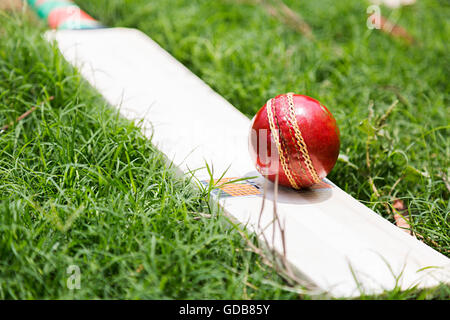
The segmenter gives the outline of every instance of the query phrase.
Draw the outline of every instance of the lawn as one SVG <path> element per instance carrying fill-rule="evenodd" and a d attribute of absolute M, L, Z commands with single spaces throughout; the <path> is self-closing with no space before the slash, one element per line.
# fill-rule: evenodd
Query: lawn
<path fill-rule="evenodd" d="M 132 123 L 122 119 L 82 79 L 80 75 L 67 64 L 57 50 L 44 41 L 39 34 L 45 30 L 21 16 L 13 18 L 0 11 L 0 123 L 7 124 L 34 105 L 39 106 L 32 114 L 0 135 L 0 299 L 126 298 L 131 299 L 263 299 L 294 298 L 299 296 L 282 288 L 287 284 L 271 269 L 266 267 L 258 256 L 248 250 L 239 231 L 220 213 L 209 218 L 201 216 L 208 213 L 204 196 L 194 188 L 188 178 L 175 177 L 172 169 L 166 166 L 162 156 Z M 76 284 L 71 277 L 77 266 L 81 273 L 80 289 L 69 290 L 67 283 Z"/>
<path fill-rule="evenodd" d="M 136 28 L 146 33 L 250 118 L 270 98 L 280 93 L 293 92 L 309 95 L 321 101 L 336 117 L 341 133 L 341 158 L 329 176 L 336 184 L 389 220 L 394 221 L 391 208 L 394 198 L 401 199 L 409 210 L 412 228 L 424 237 L 424 242 L 450 257 L 449 165 L 450 153 L 449 96 L 450 90 L 449 25 L 450 3 L 430 0 L 419 0 L 415 5 L 393 10 L 381 7 L 382 14 L 406 29 L 416 39 L 413 44 L 377 30 L 369 30 L 366 25 L 368 2 L 360 0 L 340 1 L 326 0 L 284 1 L 290 8 L 302 17 L 312 30 L 313 39 L 301 33 L 286 19 L 273 17 L 263 4 L 280 4 L 275 0 L 227 0 L 217 1 L 199 0 L 155 1 L 100 0 L 96 1 L 76 0 L 78 4 L 106 25 Z M 388 109 L 398 99 L 397 104 L 381 129 L 377 125 Z"/>
<path fill-rule="evenodd" d="M 9 123 L 33 106 L 39 106 L 33 113 L 0 135 L 0 299 L 126 298 L 135 299 L 294 299 L 300 296 L 292 286 L 265 265 L 260 257 L 249 250 L 237 227 L 220 213 L 210 217 L 204 195 L 193 187 L 189 177 L 176 177 L 161 155 L 133 124 L 119 117 L 60 55 L 57 50 L 40 38 L 45 26 L 26 15 L 0 13 L 0 125 Z M 448 256 L 450 248 L 448 192 L 445 182 L 449 169 L 448 83 L 449 59 L 446 55 L 449 25 L 444 23 L 450 9 L 431 1 L 421 1 L 417 6 L 382 12 L 404 26 L 418 41 L 412 44 L 366 28 L 365 3 L 361 1 L 316 1 L 286 1 L 311 26 L 314 38 L 307 38 L 284 22 L 271 17 L 263 7 L 243 1 L 163 1 L 84 0 L 76 2 L 107 25 L 135 27 L 147 33 L 250 118 L 268 98 L 282 92 L 293 91 L 318 98 L 334 113 L 341 129 L 343 156 L 329 177 L 332 181 L 391 221 L 392 213 L 388 209 L 393 197 L 401 198 L 409 208 L 413 229 L 422 235 L 426 243 Z M 450 288 L 443 287 L 437 291 L 389 291 L 381 298 L 449 298 Z M 73 264 L 81 271 L 81 289 L 69 290 L 67 283 Z M 375 132 L 374 126 L 394 100 L 400 100 L 383 128 Z M 366 145 L 370 151 L 370 169 L 366 160 Z M 370 107 L 373 103 L 374 116 L 370 118 Z"/>

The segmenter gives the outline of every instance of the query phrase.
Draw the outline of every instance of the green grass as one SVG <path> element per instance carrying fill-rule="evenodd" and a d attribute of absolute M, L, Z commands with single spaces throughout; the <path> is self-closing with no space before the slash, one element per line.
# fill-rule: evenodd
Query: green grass
<path fill-rule="evenodd" d="M 222 215 L 199 219 L 195 212 L 208 212 L 204 196 L 193 188 L 189 179 L 175 176 L 162 157 L 131 123 L 121 118 L 102 100 L 40 35 L 44 28 L 21 16 L 12 18 L 0 11 L 0 126 L 11 121 L 34 105 L 40 105 L 35 112 L 0 136 L 0 299 L 97 298 L 298 299 L 275 272 L 263 265 L 260 258 L 249 251 L 235 227 Z M 422 42 L 412 48 L 400 41 L 365 29 L 365 6 L 362 2 L 304 1 L 296 7 L 313 27 L 316 41 L 307 40 L 280 22 L 272 19 L 261 8 L 229 1 L 99 1 L 77 1 L 106 24 L 136 27 L 146 32 L 250 117 L 270 97 L 280 92 L 295 91 L 317 97 L 327 105 L 336 116 L 342 132 L 343 152 L 351 162 L 339 162 L 330 177 L 347 191 L 388 218 L 381 202 L 388 200 L 390 188 L 400 176 L 405 176 L 391 194 L 406 200 L 414 219 L 413 226 L 439 251 L 448 256 L 449 246 L 448 192 L 438 173 L 448 171 L 448 61 L 445 42 L 449 27 L 440 23 L 449 13 L 448 7 L 438 7 L 437 2 L 421 1 L 419 6 L 392 12 Z M 365 165 L 365 147 L 368 134 L 373 136 L 373 120 L 367 121 L 369 101 L 374 101 L 376 114 L 381 115 L 397 96 L 382 88 L 383 84 L 400 87 L 403 100 L 388 120 L 388 125 L 371 145 L 372 170 L 368 172 Z M 444 286 L 438 290 L 393 290 L 383 295 L 363 299 L 449 299 L 450 288 Z M 69 290 L 67 270 L 73 264 L 81 270 L 81 290 Z M 370 174 L 382 194 L 379 199 L 372 193 L 367 181 Z"/>
<path fill-rule="evenodd" d="M 0 124 L 8 123 L 34 105 L 40 105 L 36 111 L 0 136 L 0 299 L 130 298 L 169 299 L 262 299 L 293 298 L 297 295 L 282 289 L 285 284 L 275 272 L 265 267 L 254 253 L 248 251 L 239 232 L 221 215 L 196 220 L 196 212 L 207 212 L 204 198 L 193 188 L 188 179 L 176 178 L 162 157 L 134 125 L 120 118 L 106 104 L 63 59 L 58 52 L 40 37 L 41 28 L 0 13 Z M 69 290 L 66 284 L 72 274 L 67 272 L 70 265 L 79 266 L 81 273 L 81 289 Z"/>
<path fill-rule="evenodd" d="M 137 28 L 149 35 L 240 110 L 250 117 L 272 96 L 290 91 L 315 97 L 327 106 L 336 117 L 341 131 L 341 152 L 343 156 L 329 176 L 339 186 L 386 218 L 393 220 L 391 210 L 386 210 L 385 204 L 391 205 L 393 197 L 402 199 L 410 210 L 412 228 L 425 238 L 425 242 L 445 255 L 450 256 L 450 235 L 449 192 L 443 180 L 449 176 L 450 142 L 449 109 L 450 69 L 449 47 L 450 23 L 450 5 L 444 1 L 420 0 L 416 5 L 393 10 L 382 7 L 382 14 L 406 28 L 417 41 L 410 46 L 405 41 L 366 27 L 366 10 L 369 4 L 361 0 L 343 1 L 324 0 L 284 1 L 295 11 L 301 14 L 312 29 L 315 40 L 310 40 L 292 29 L 284 22 L 270 16 L 263 7 L 244 0 L 211 1 L 205 0 L 150 1 L 104 0 L 93 1 L 76 0 L 84 9 L 107 25 Z M 400 101 L 381 130 L 375 131 L 376 122 L 396 99 Z M 370 171 L 366 162 L 366 144 L 369 144 Z M 374 117 L 369 118 L 369 107 L 373 103 Z M 372 180 L 377 192 L 371 185 Z"/>

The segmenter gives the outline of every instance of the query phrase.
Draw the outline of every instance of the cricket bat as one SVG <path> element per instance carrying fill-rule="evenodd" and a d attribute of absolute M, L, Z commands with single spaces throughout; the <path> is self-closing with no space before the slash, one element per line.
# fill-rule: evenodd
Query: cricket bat
<path fill-rule="evenodd" d="M 183 174 L 192 174 L 206 185 L 212 176 L 204 164 L 208 163 L 215 179 L 222 177 L 222 181 L 253 177 L 213 190 L 213 200 L 231 217 L 244 225 L 261 239 L 270 239 L 264 243 L 286 258 L 298 276 L 320 290 L 337 297 L 354 297 L 363 294 L 375 294 L 398 287 L 405 289 L 413 287 L 424 288 L 450 282 L 450 259 L 400 229 L 359 202 L 327 179 L 310 190 L 300 192 L 281 187 L 275 192 L 275 186 L 256 173 L 248 152 L 248 139 L 250 128 L 250 120 L 152 40 L 138 30 L 122 28 L 103 28 L 90 30 L 63 30 L 47 32 L 46 39 L 56 42 L 65 59 L 78 68 L 85 79 L 103 95 L 110 105 L 120 110 L 121 115 L 136 122 L 151 141 L 174 165 Z M 275 199 L 278 222 L 274 221 L 274 203 Z"/>

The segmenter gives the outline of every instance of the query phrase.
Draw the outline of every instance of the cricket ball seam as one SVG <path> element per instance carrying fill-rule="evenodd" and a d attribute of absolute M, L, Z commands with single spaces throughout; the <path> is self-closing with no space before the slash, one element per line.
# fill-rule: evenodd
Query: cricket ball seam
<path fill-rule="evenodd" d="M 282 166 L 282 168 L 292 187 L 296 189 L 299 189 L 299 187 L 293 178 L 291 174 L 291 172 L 286 162 L 286 160 L 284 156 L 284 153 L 279 140 L 278 132 L 275 126 L 274 120 L 274 116 L 272 110 L 272 99 L 269 99 L 266 104 L 266 108 L 270 129 L 276 145 L 279 154 L 279 158 Z"/>
<path fill-rule="evenodd" d="M 311 179 L 306 172 L 304 167 L 303 166 L 303 161 L 301 161 L 299 166 L 301 173 L 302 174 L 297 174 L 296 169 L 292 169 L 292 165 L 293 161 L 291 161 L 289 155 L 288 157 L 289 161 L 289 165 L 292 170 L 290 171 L 292 172 L 295 179 L 298 183 L 297 185 L 301 186 L 305 185 L 304 180 L 305 179 L 310 182 L 306 182 L 306 184 L 311 184 Z M 293 144 L 296 151 L 297 152 L 301 155 L 301 153 L 299 149 L 298 151 L 295 135 L 295 133 L 292 133 L 293 129 L 291 125 L 289 125 L 290 121 L 289 117 L 284 112 L 284 118 L 283 116 L 284 121 L 288 124 L 287 128 L 289 135 L 288 135 L 290 138 Z M 286 96 L 282 96 L 283 102 L 281 110 L 290 108 L 284 108 L 284 106 L 289 104 L 288 103 Z"/>
<path fill-rule="evenodd" d="M 294 160 L 290 157 L 292 156 L 289 150 L 289 144 L 287 139 L 294 137 L 290 133 L 285 136 L 280 123 L 279 115 L 282 118 L 282 123 L 288 123 L 288 121 L 285 114 L 280 115 L 277 114 L 277 105 L 272 104 L 274 109 L 273 111 L 275 122 L 278 128 L 278 133 L 281 149 L 282 147 L 284 157 L 286 161 L 286 167 L 288 170 L 299 189 L 300 189 L 303 184 L 302 179 L 296 171 L 292 166 Z M 279 108 L 282 110 L 284 108 Z"/>
<path fill-rule="evenodd" d="M 307 184 L 312 181 L 305 169 L 302 163 L 299 164 L 299 166 L 301 174 L 297 174 L 295 169 L 292 165 L 292 161 L 289 161 L 289 164 L 292 169 L 293 167 L 292 171 L 300 186 L 305 185 L 305 179 Z M 290 137 L 293 144 L 296 152 L 300 154 L 300 158 L 301 158 L 301 154 L 297 147 L 296 140 L 295 136 L 293 132 L 293 128 L 289 127 L 288 129 L 289 133 L 289 137 Z"/>
<path fill-rule="evenodd" d="M 287 97 L 289 108 L 290 117 L 290 121 L 295 133 L 296 141 L 297 139 L 297 144 L 304 158 L 304 162 L 309 171 L 314 183 L 320 182 L 320 179 L 312 163 L 307 147 L 302 135 L 295 116 L 295 112 L 293 98 L 293 93 L 287 93 Z"/>

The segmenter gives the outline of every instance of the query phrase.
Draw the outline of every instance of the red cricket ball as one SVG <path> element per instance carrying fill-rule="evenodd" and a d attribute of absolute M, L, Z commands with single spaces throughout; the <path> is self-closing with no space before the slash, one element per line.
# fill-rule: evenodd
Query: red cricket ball
<path fill-rule="evenodd" d="M 333 168 L 338 158 L 340 145 L 340 133 L 335 119 L 328 109 L 318 101 L 310 97 L 291 93 L 287 93 L 272 98 L 259 110 L 253 119 L 249 140 L 249 150 L 253 161 L 258 171 L 270 180 L 275 181 L 277 174 L 279 184 L 297 189 L 306 188 L 321 181 Z"/>

